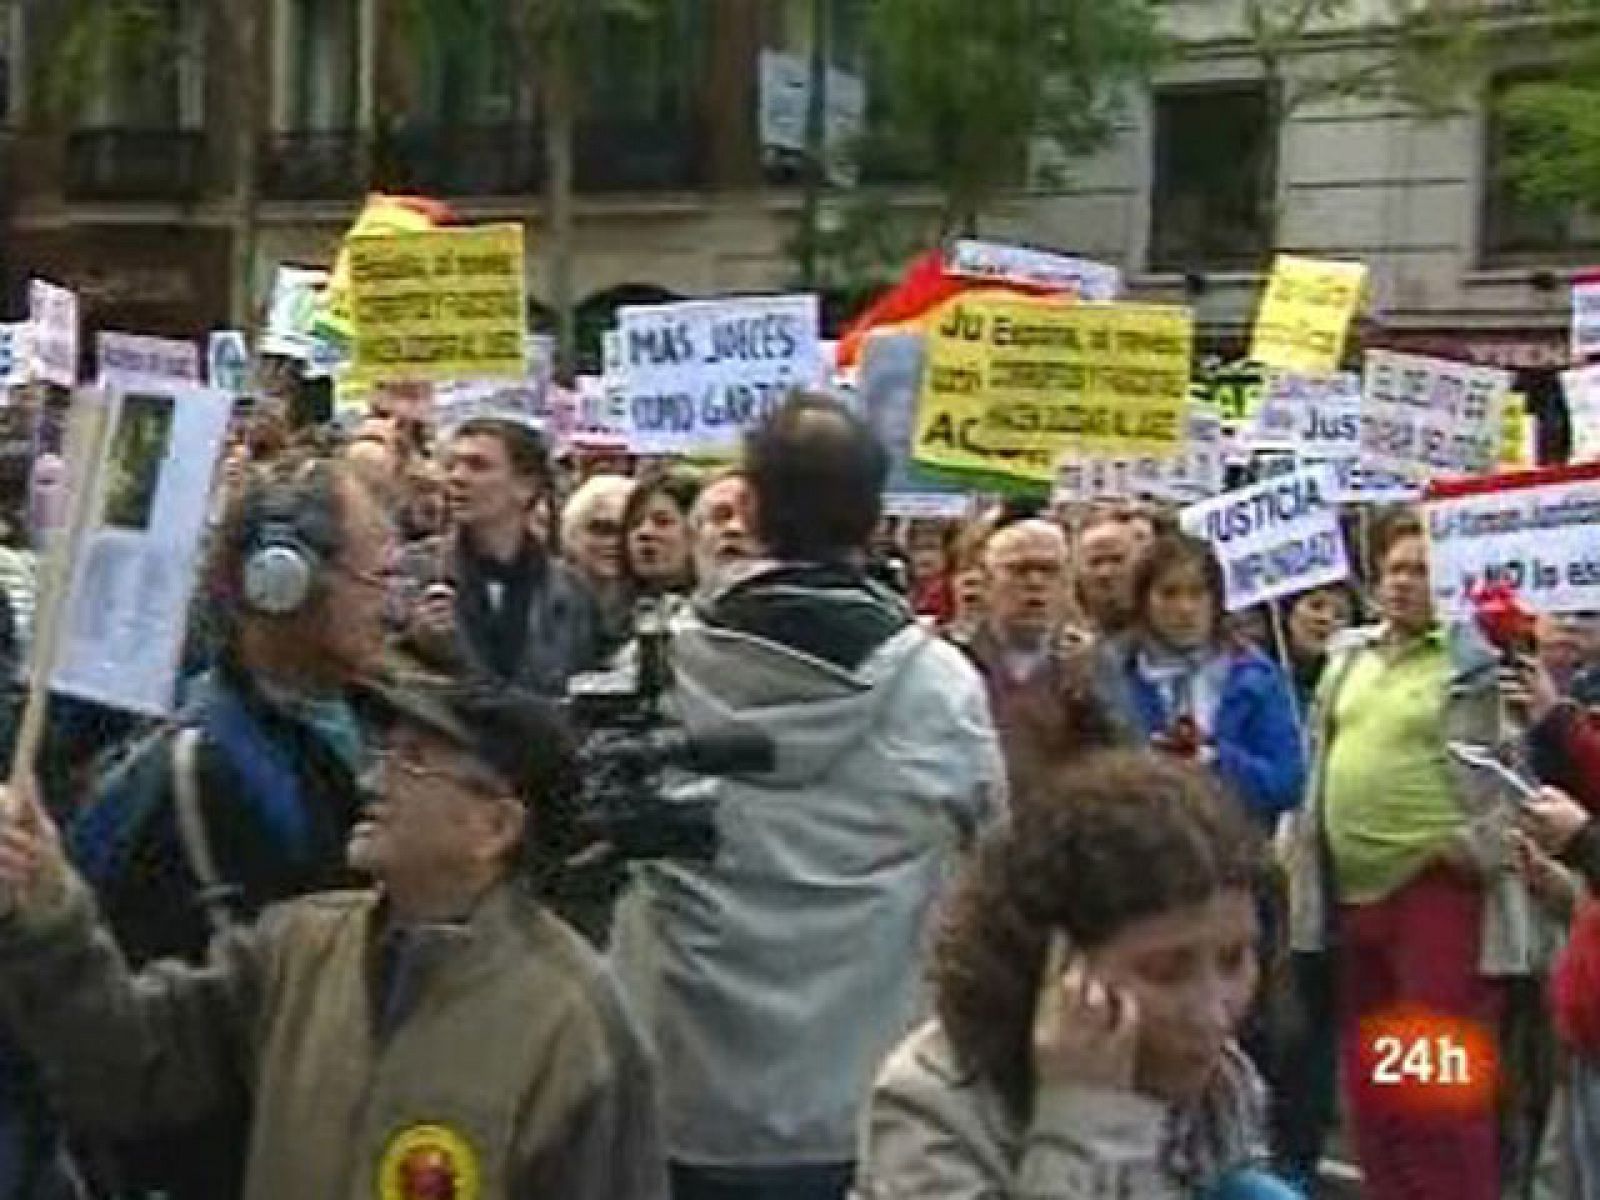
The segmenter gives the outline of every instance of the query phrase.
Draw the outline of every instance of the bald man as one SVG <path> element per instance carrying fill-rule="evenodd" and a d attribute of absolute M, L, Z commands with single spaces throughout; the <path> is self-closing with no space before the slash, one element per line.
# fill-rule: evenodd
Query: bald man
<path fill-rule="evenodd" d="M 1059 525 L 1032 518 L 1002 527 L 988 540 L 982 561 L 985 618 L 963 647 L 985 681 L 996 726 L 1000 734 L 1012 787 L 1021 802 L 1035 777 L 1077 750 L 1111 741 L 1111 724 L 1099 711 L 1095 690 L 1083 673 L 1089 669 L 1088 659 L 1070 652 L 1083 641 L 1067 622 L 1072 609 L 1068 569 L 1069 543 Z"/>

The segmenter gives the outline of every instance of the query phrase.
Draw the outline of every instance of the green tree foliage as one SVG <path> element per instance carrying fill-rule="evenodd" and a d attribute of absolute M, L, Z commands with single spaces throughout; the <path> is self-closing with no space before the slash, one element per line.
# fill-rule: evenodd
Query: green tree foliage
<path fill-rule="evenodd" d="M 1502 167 L 1506 178 L 1521 197 L 1530 204 L 1555 211 L 1585 208 L 1594 211 L 1600 191 L 1600 0 L 1541 0 L 1533 6 L 1539 25 L 1528 24 L 1520 31 L 1521 61 L 1532 67 L 1494 95 L 1505 139 Z"/>
<path fill-rule="evenodd" d="M 1067 158 L 1093 151 L 1109 137 L 1125 87 L 1141 80 L 1160 52 L 1155 5 L 1148 0 L 868 0 L 872 51 L 869 84 L 880 120 L 863 150 L 867 156 L 886 153 L 925 168 L 942 195 L 945 230 L 975 230 L 981 213 L 1004 191 L 1023 182 L 1034 145 L 1042 141 Z"/>

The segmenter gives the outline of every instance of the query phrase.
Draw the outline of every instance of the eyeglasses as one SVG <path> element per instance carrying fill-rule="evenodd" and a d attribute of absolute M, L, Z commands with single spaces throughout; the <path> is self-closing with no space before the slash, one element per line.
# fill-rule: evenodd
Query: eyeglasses
<path fill-rule="evenodd" d="M 993 569 L 996 574 L 1010 581 L 1021 581 L 1034 576 L 1049 581 L 1057 580 L 1065 574 L 1065 565 L 1058 562 L 1034 560 L 1036 561 L 1016 561 L 995 563 Z"/>
<path fill-rule="evenodd" d="M 486 772 L 473 769 L 431 766 L 419 761 L 419 751 L 414 747 L 387 748 L 376 752 L 371 756 L 372 769 L 386 773 L 391 771 L 419 782 L 440 781 L 453 784 L 491 798 L 505 798 L 509 790 L 505 783 Z"/>
<path fill-rule="evenodd" d="M 583 530 L 591 537 L 619 537 L 622 532 L 622 524 L 618 521 L 599 519 L 586 522 Z"/>

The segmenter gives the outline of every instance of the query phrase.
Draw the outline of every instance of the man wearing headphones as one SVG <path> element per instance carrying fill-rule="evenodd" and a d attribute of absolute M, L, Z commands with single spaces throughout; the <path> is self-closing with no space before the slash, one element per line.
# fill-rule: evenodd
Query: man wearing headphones
<path fill-rule="evenodd" d="M 541 435 L 511 419 L 481 418 L 465 422 L 452 438 L 447 449 L 447 491 L 455 531 L 408 552 L 401 572 L 411 594 L 402 646 L 434 669 L 553 698 L 563 696 L 571 676 L 599 667 L 602 650 L 598 608 L 586 584 L 531 533 L 532 514 L 550 486 L 550 466 Z"/>
<path fill-rule="evenodd" d="M 95 893 L 122 950 L 135 965 L 160 957 L 199 958 L 213 932 L 231 919 L 248 919 L 267 905 L 345 882 L 344 845 L 360 807 L 357 778 L 362 766 L 363 738 L 346 690 L 378 669 L 384 648 L 383 613 L 391 539 L 386 517 L 364 486 L 341 464 L 291 455 L 245 483 L 216 529 L 212 562 L 196 602 L 209 605 L 221 639 L 216 665 L 196 686 L 178 719 L 141 742 L 103 776 L 92 803 L 69 833 L 71 857 Z M 240 1146 L 220 1127 L 197 1139 L 130 1148 L 118 1157 L 132 1187 L 159 1185 L 174 1200 L 222 1200 L 236 1193 Z"/>
<path fill-rule="evenodd" d="M 348 841 L 349 864 L 377 881 L 379 888 L 319 895 L 275 907 L 256 923 L 223 931 L 203 965 L 163 962 L 134 977 L 97 923 L 87 892 L 65 862 L 48 816 L 32 794 L 17 795 L 21 811 L 0 821 L 0 1013 L 43 1060 L 70 1112 L 110 1129 L 137 1128 L 212 1111 L 238 1095 L 252 1102 L 245 1193 L 252 1200 L 665 1200 L 666 1178 L 651 1064 L 615 984 L 591 950 L 539 903 L 538 868 L 565 858 L 579 779 L 573 746 L 553 705 L 503 691 L 412 679 L 406 688 L 373 689 L 374 723 L 386 730 L 368 801 Z"/>

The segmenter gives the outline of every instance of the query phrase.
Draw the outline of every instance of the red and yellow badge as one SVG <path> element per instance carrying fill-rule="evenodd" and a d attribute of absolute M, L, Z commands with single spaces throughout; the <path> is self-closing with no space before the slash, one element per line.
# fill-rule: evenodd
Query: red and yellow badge
<path fill-rule="evenodd" d="M 379 1194 L 382 1200 L 481 1200 L 481 1180 L 479 1163 L 469 1143 L 456 1131 L 442 1125 L 427 1124 L 409 1127 L 397 1133 L 385 1149 L 379 1168 Z"/>

